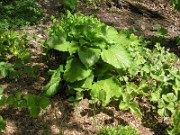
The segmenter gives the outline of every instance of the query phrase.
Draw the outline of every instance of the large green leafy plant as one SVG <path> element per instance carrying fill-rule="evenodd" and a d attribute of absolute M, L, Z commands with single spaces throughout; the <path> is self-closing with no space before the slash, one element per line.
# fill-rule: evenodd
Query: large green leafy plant
<path fill-rule="evenodd" d="M 60 63 L 61 66 L 56 70 L 55 69 L 49 83 L 44 87 L 45 93 L 49 96 L 55 95 L 62 85 L 61 86 L 61 82 L 65 83 L 66 87 L 66 91 L 73 91 L 77 95 L 74 97 L 70 97 L 70 100 L 75 102 L 83 98 L 86 90 L 91 97 L 91 103 L 100 103 L 104 106 L 108 104 L 113 100 L 118 100 L 125 101 L 123 103 L 130 109 L 141 117 L 141 114 L 139 110 L 139 107 L 133 96 L 130 96 L 131 92 L 124 94 L 122 93 L 127 90 L 123 90 L 121 86 L 121 82 L 120 78 L 122 73 L 126 74 L 127 68 L 131 66 L 132 60 L 131 56 L 127 50 L 124 46 L 132 42 L 123 42 L 126 37 L 125 32 L 119 33 L 113 28 L 102 23 L 98 20 L 90 16 L 85 16 L 81 14 L 72 15 L 69 11 L 65 17 L 55 25 L 49 29 L 49 39 L 45 43 L 45 47 L 48 49 L 54 49 L 58 51 L 60 56 L 65 56 L 62 54 L 67 54 L 65 60 Z M 121 105 L 123 110 L 126 108 Z M 128 96 L 128 99 L 125 97 Z"/>
<path fill-rule="evenodd" d="M 99 103 L 104 106 L 108 105 L 112 101 L 119 101 L 119 109 L 130 110 L 138 116 L 142 116 L 138 103 L 136 99 L 144 97 L 150 98 L 153 109 L 157 111 L 160 116 L 171 116 L 175 111 L 179 103 L 179 91 L 180 71 L 178 65 L 179 60 L 177 56 L 167 51 L 157 43 L 152 50 L 148 49 L 146 46 L 148 42 L 125 30 L 117 31 L 113 28 L 102 23 L 98 20 L 90 16 L 85 16 L 78 14 L 73 15 L 68 12 L 67 16 L 60 21 L 57 21 L 56 24 L 49 29 L 49 37 L 44 46 L 49 50 L 53 49 L 59 52 L 59 59 L 61 59 L 60 65 L 58 69 L 54 70 L 50 82 L 44 87 L 44 91 L 47 95 L 52 96 L 56 94 L 58 90 L 62 88 L 67 91 L 76 94 L 76 96 L 70 98 L 71 101 L 76 102 L 84 97 L 85 92 L 91 97 L 91 103 Z"/>

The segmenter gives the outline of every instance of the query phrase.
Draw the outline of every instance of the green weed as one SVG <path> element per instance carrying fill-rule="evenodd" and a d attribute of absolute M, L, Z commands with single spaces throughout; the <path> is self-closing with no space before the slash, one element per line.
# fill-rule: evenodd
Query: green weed
<path fill-rule="evenodd" d="M 135 130 L 133 127 L 129 126 L 118 126 L 114 127 L 105 127 L 98 132 L 97 135 L 135 135 L 139 134 L 139 131 Z"/>

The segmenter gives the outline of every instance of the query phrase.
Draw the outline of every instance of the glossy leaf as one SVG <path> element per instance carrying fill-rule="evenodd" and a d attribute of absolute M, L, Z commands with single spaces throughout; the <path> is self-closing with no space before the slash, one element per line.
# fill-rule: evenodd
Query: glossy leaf
<path fill-rule="evenodd" d="M 79 57 L 81 61 L 87 69 L 92 66 L 99 60 L 101 51 L 100 49 L 92 48 L 84 47 L 80 47 L 79 51 L 78 52 Z"/>
<path fill-rule="evenodd" d="M 73 56 L 71 57 L 67 60 L 67 62 L 65 67 L 64 78 L 65 80 L 69 82 L 73 82 L 82 80 L 88 77 L 91 73 L 92 72 L 91 69 L 86 69 L 84 65 L 83 65 L 79 59 Z"/>
<path fill-rule="evenodd" d="M 58 92 L 60 84 L 61 78 L 61 73 L 63 70 L 62 71 L 62 66 L 58 66 L 60 67 L 58 69 L 54 71 L 53 75 L 52 75 L 50 80 L 48 84 L 46 84 L 46 85 L 43 89 L 43 90 L 47 96 L 53 96 Z"/>
<path fill-rule="evenodd" d="M 98 81 L 98 82 L 93 84 L 90 88 L 91 89 L 90 96 L 91 94 L 92 98 L 99 99 L 104 105 L 104 106 L 108 104 L 112 98 L 117 97 L 121 97 L 119 96 L 123 93 L 122 92 L 121 88 L 117 80 L 113 78 L 109 78 L 104 80 Z"/>
<path fill-rule="evenodd" d="M 168 94 L 163 94 L 162 97 L 163 101 L 164 99 L 165 101 L 171 103 L 169 102 L 174 102 L 178 99 L 177 98 L 173 93 L 166 93 Z"/>
<path fill-rule="evenodd" d="M 71 85 L 76 91 L 77 89 L 78 88 L 86 88 L 86 89 L 90 87 L 92 84 L 94 80 L 94 76 L 91 72 L 90 77 L 89 75 L 86 79 L 79 81 L 77 81 L 69 85 Z"/>
<path fill-rule="evenodd" d="M 49 98 L 43 96 L 39 96 L 38 99 L 38 106 L 39 106 L 43 109 L 45 109 L 50 103 Z"/>
<path fill-rule="evenodd" d="M 28 94 L 24 96 L 24 98 L 27 102 L 27 104 L 29 107 L 33 107 L 38 106 L 37 97 L 35 95 L 31 94 Z"/>
<path fill-rule="evenodd" d="M 104 62 L 108 63 L 116 68 L 125 68 L 129 67 L 132 61 L 132 60 L 129 54 L 124 48 L 125 47 L 123 47 L 119 45 L 116 45 L 112 46 L 108 49 L 107 50 L 103 50 L 103 53 L 102 51 L 101 56 Z"/>
<path fill-rule="evenodd" d="M 140 118 L 142 118 L 142 114 L 139 107 L 138 103 L 134 101 L 134 102 L 129 103 L 129 107 L 131 111 L 132 112 L 137 116 Z"/>
<path fill-rule="evenodd" d="M 47 48 L 54 49 L 60 51 L 64 51 L 62 52 L 67 51 L 68 51 L 68 50 L 70 43 L 69 41 L 68 43 L 64 37 L 60 35 L 58 36 L 55 35 L 51 37 L 46 41 L 46 44 L 45 44 Z"/>

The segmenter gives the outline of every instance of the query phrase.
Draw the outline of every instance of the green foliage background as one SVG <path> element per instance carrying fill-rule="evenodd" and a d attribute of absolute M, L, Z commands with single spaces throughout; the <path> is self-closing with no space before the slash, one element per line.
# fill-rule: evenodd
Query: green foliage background
<path fill-rule="evenodd" d="M 0 1 L 0 29 L 4 29 L 15 28 L 30 25 L 35 24 L 40 21 L 41 17 L 42 19 L 43 14 L 42 10 L 37 6 L 36 0 L 12 0 L 8 1 Z"/>

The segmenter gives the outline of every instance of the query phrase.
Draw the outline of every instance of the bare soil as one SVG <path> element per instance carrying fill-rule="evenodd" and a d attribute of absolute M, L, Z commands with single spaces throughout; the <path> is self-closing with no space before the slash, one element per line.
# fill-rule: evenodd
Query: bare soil
<path fill-rule="evenodd" d="M 31 117 L 27 109 L 20 109 L 9 106 L 4 106 L 0 107 L 0 113 L 7 122 L 7 127 L 0 135 L 59 135 L 62 133 L 65 135 L 92 135 L 96 134 L 97 130 L 106 125 L 110 125 L 114 126 L 119 125 L 130 125 L 141 131 L 140 135 L 163 135 L 166 128 L 168 127 L 170 120 L 169 118 L 163 118 L 154 113 L 150 107 L 149 99 L 138 99 L 143 113 L 143 118 L 140 120 L 134 115 L 126 111 L 118 110 L 114 102 L 113 104 L 103 110 L 97 106 L 93 106 L 89 104 L 88 99 L 83 99 L 77 107 L 73 106 L 61 92 L 58 95 L 51 99 L 51 104 L 47 109 L 42 111 L 36 119 Z M 137 32 L 136 35 L 142 35 L 146 38 L 156 37 L 156 33 L 153 29 L 153 25 L 159 25 L 167 29 L 170 35 L 167 39 L 168 43 L 165 46 L 175 53 L 180 56 L 180 50 L 174 41 L 174 37 L 180 34 L 180 13 L 174 9 L 164 0 L 122 0 L 120 4 L 115 0 L 107 0 L 102 3 L 97 3 L 97 7 L 93 6 L 86 6 L 83 2 L 79 3 L 79 8 L 81 12 L 87 15 L 93 15 L 99 18 L 101 21 L 118 29 L 130 29 L 135 28 Z M 42 88 L 46 83 L 46 75 L 48 68 L 48 63 L 45 57 L 41 55 L 43 51 L 41 44 L 48 36 L 46 31 L 49 26 L 51 26 L 50 17 L 52 15 L 59 17 L 63 11 L 61 3 L 57 0 L 51 0 L 47 1 L 39 0 L 39 6 L 44 9 L 44 13 L 45 17 L 39 25 L 30 27 L 24 31 L 31 35 L 37 34 L 37 40 L 31 39 L 31 44 L 29 45 L 32 55 L 32 64 L 40 66 L 40 68 L 36 79 L 25 77 L 18 80 L 0 79 L 0 87 L 4 88 L 7 95 L 14 94 L 19 91 L 26 93 L 28 92 L 38 94 L 41 92 Z M 53 62 L 49 64 L 54 64 Z"/>

